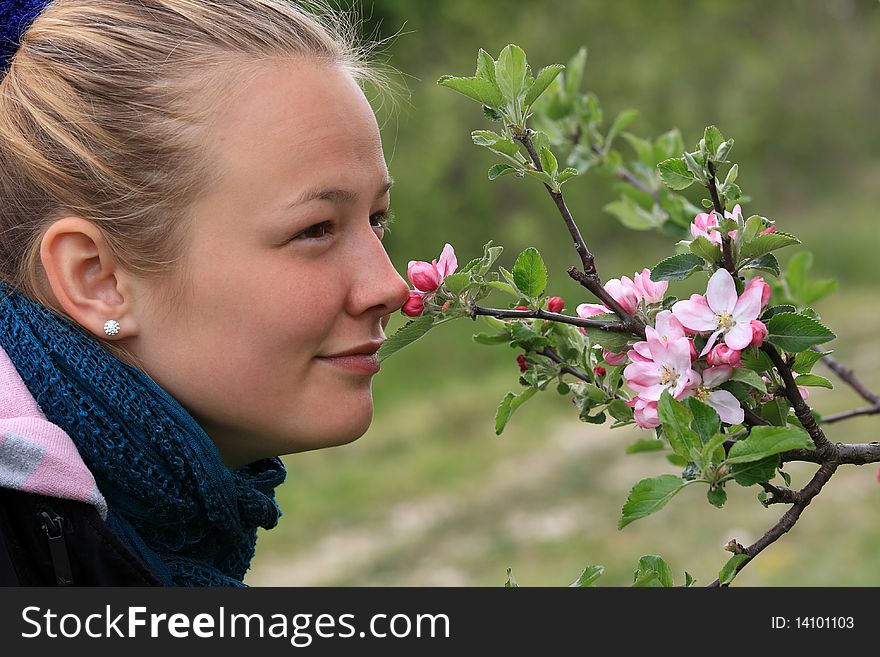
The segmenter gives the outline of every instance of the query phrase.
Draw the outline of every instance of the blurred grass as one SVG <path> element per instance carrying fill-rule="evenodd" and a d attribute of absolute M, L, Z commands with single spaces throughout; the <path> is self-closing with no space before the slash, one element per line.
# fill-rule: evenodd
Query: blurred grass
<path fill-rule="evenodd" d="M 815 252 L 814 276 L 839 278 L 841 290 L 816 306 L 839 337 L 831 346 L 875 390 L 880 389 L 880 290 L 877 280 L 880 133 L 875 126 L 880 98 L 880 4 L 866 0 L 763 2 L 538 2 L 515 6 L 500 2 L 413 3 L 377 0 L 368 12 L 383 34 L 411 30 L 390 47 L 391 62 L 411 76 L 412 106 L 384 125 L 386 155 L 396 183 L 393 202 L 399 219 L 386 239 L 390 255 L 403 274 L 407 260 L 436 258 L 444 242 L 452 242 L 462 263 L 477 255 L 490 238 L 507 249 L 500 263 L 509 268 L 521 248 L 537 245 L 551 268 L 548 292 L 566 297 L 567 312 L 588 299 L 563 271 L 577 261 L 565 229 L 539 185 L 506 178 L 490 184 L 484 174 L 492 160 L 469 144 L 468 132 L 485 126 L 475 105 L 433 83 L 441 73 L 469 74 L 478 46 L 496 53 L 509 41 L 523 45 L 534 67 L 565 60 L 583 43 L 590 48 L 585 85 L 599 94 L 609 117 L 626 106 L 642 110 L 633 132 L 655 135 L 676 124 L 691 144 L 711 122 L 737 141 L 732 157 L 740 163 L 740 184 L 753 198 L 744 211 L 770 217 Z M 730 499 L 722 511 L 709 506 L 697 485 L 684 490 L 662 512 L 617 531 L 617 518 L 630 487 L 641 478 L 674 470 L 659 453 L 624 455 L 624 448 L 640 433 L 635 429 L 615 431 L 578 422 L 571 404 L 551 390 L 519 409 L 500 438 L 494 435 L 494 409 L 507 391 L 519 389 L 514 350 L 473 344 L 469 337 L 482 326 L 464 319 L 443 326 L 387 361 L 374 381 L 375 419 L 369 433 L 351 445 L 287 457 L 288 481 L 277 491 L 284 514 L 279 527 L 261 536 L 249 583 L 260 585 L 502 585 L 510 566 L 521 585 L 565 585 L 589 563 L 605 564 L 604 585 L 628 586 L 640 555 L 656 552 L 668 560 L 681 584 L 685 569 L 706 585 L 730 556 L 720 548 L 731 537 L 750 544 L 774 523 L 784 507 L 762 508 L 756 501 L 757 488 L 729 487 Z M 841 468 L 791 532 L 759 556 L 736 580 L 739 585 L 880 586 L 880 493 L 875 466 Z M 610 180 L 590 174 L 567 185 L 569 203 L 606 279 L 650 266 L 670 253 L 671 241 L 657 234 L 627 232 L 600 209 L 610 198 Z M 826 414 L 865 404 L 837 381 L 835 391 L 813 389 L 810 403 Z M 828 428 L 832 441 L 874 441 L 880 416 L 856 419 Z M 792 464 L 793 484 L 806 482 L 812 467 Z M 388 328 L 389 335 L 406 320 L 398 314 Z"/>

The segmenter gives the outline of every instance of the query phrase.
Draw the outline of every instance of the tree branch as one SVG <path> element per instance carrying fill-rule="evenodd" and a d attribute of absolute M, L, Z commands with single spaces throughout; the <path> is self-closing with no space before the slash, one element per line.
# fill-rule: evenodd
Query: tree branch
<path fill-rule="evenodd" d="M 838 360 L 829 355 L 824 357 L 820 360 L 843 380 L 851 386 L 861 397 L 867 401 L 874 407 L 880 407 L 880 396 L 868 389 L 855 375 L 852 369 L 845 366 Z M 821 351 L 817 348 L 813 347 L 813 351 Z M 825 421 L 828 421 L 826 417 Z"/>
<path fill-rule="evenodd" d="M 482 307 L 475 304 L 471 308 L 471 316 L 474 320 L 479 315 L 494 317 L 500 319 L 532 319 L 540 319 L 573 325 L 585 328 L 595 328 L 612 332 L 627 332 L 627 327 L 621 322 L 594 320 L 545 311 L 541 309 L 533 310 L 513 310 Z"/>
<path fill-rule="evenodd" d="M 880 405 L 876 406 L 864 407 L 824 417 L 820 420 L 822 424 L 828 424 L 837 422 L 858 416 L 865 415 L 876 414 L 880 413 Z"/>
<path fill-rule="evenodd" d="M 593 379 L 584 371 L 569 365 L 550 347 L 545 347 L 541 353 L 558 364 L 562 365 L 560 371 L 564 373 L 569 373 L 577 378 L 589 383 L 593 383 Z"/>
<path fill-rule="evenodd" d="M 862 465 L 880 462 L 880 441 L 870 443 L 856 444 L 838 443 L 834 445 L 835 455 L 835 461 L 841 464 Z M 796 449 L 780 453 L 781 463 L 798 461 L 803 462 L 824 463 L 828 457 L 817 450 L 805 449 Z"/>

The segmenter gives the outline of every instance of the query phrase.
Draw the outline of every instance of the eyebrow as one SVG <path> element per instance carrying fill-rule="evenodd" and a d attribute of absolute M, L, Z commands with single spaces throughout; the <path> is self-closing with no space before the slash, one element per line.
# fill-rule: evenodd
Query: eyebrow
<path fill-rule="evenodd" d="M 359 199 L 359 194 L 351 190 L 339 188 L 312 188 L 306 190 L 296 198 L 286 205 L 285 209 L 296 207 L 317 200 L 321 200 L 339 204 L 351 203 Z M 375 197 L 377 199 L 381 198 L 390 190 L 394 183 L 393 179 L 388 178 L 379 189 Z"/>

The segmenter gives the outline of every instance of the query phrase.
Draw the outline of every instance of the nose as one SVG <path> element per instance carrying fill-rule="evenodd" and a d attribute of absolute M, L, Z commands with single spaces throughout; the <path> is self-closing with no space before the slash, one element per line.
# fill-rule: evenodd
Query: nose
<path fill-rule="evenodd" d="M 402 308 L 409 296 L 409 287 L 406 281 L 395 269 L 381 241 L 372 233 L 372 238 L 366 241 L 371 245 L 365 249 L 356 260 L 351 263 L 357 270 L 350 295 L 350 313 L 356 317 L 368 312 L 380 319 L 383 330 L 387 325 L 391 315 Z"/>

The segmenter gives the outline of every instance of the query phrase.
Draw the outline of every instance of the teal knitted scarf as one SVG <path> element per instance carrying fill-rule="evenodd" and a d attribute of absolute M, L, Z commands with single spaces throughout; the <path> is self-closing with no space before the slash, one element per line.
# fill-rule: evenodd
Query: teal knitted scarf
<path fill-rule="evenodd" d="M 281 512 L 274 499 L 274 488 L 283 481 L 286 473 L 279 458 L 265 459 L 233 471 L 224 465 L 213 442 L 183 407 L 141 371 L 120 361 L 81 329 L 0 282 L 0 342 L 46 417 L 69 434 L 109 505 L 108 523 L 166 584 L 180 586 L 240 586 L 255 551 L 257 527 L 270 528 L 276 525 Z"/>

